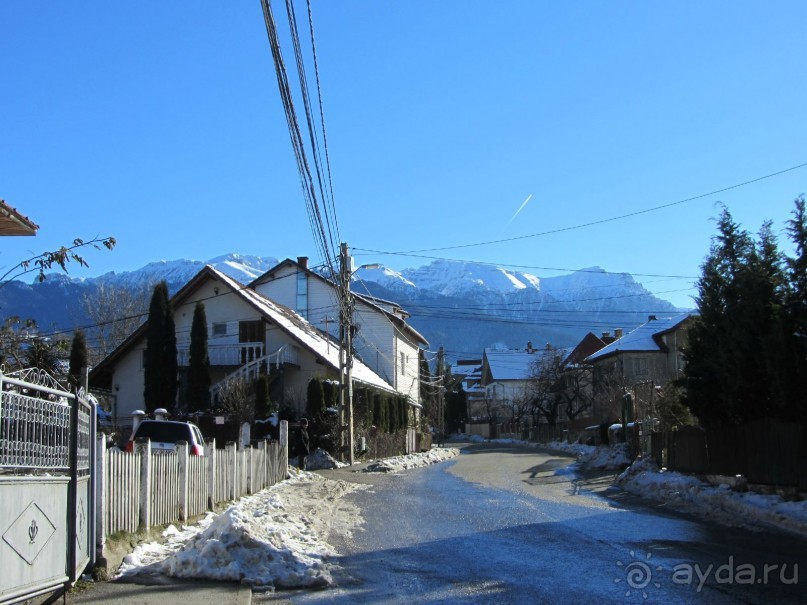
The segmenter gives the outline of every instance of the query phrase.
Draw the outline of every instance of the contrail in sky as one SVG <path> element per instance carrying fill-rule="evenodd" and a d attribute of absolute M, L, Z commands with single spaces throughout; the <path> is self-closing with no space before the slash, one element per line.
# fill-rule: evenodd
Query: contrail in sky
<path fill-rule="evenodd" d="M 522 211 L 533 196 L 533 194 L 529 194 L 528 196 L 515 213 L 511 218 L 507 224 L 508 227 L 520 212 Z"/>

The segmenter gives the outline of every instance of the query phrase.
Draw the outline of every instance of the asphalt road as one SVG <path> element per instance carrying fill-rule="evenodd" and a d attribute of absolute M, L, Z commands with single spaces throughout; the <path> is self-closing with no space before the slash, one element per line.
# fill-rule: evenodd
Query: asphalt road
<path fill-rule="evenodd" d="M 466 445 L 459 459 L 395 475 L 371 475 L 341 470 L 323 474 L 369 484 L 371 488 L 348 496 L 364 515 L 364 525 L 348 539 L 333 539 L 341 569 L 333 575 L 339 586 L 318 592 L 283 592 L 267 596 L 253 595 L 253 601 L 308 603 L 703 603 L 807 603 L 807 541 L 771 532 L 752 532 L 710 524 L 609 488 L 610 477 L 576 478 L 568 467 L 574 460 L 564 454 L 492 444 Z"/>

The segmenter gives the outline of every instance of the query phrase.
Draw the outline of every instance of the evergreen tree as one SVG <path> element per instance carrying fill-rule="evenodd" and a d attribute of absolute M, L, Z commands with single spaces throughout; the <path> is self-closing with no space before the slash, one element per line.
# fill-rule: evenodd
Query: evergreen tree
<path fill-rule="evenodd" d="M 786 259 L 779 250 L 770 222 L 764 223 L 755 242 L 735 221 L 725 207 L 718 222 L 718 235 L 714 237 L 710 253 L 702 267 L 702 275 L 698 282 L 697 306 L 700 314 L 690 328 L 684 356 L 687 363 L 681 383 L 685 388 L 684 402 L 705 426 L 738 425 L 764 417 L 788 418 L 798 416 L 792 411 L 802 405 L 804 373 L 799 368 L 802 358 L 796 351 L 796 330 L 793 318 L 797 286 L 798 256 L 804 250 L 797 245 L 797 259 Z M 797 202 L 797 207 L 789 227 L 795 243 L 804 233 L 804 205 Z"/>
<path fill-rule="evenodd" d="M 166 282 L 162 281 L 155 286 L 150 303 L 146 337 L 146 349 L 144 355 L 144 402 L 148 413 L 160 407 L 173 407 L 176 401 L 177 387 L 177 355 L 175 326 Z"/>
<path fill-rule="evenodd" d="M 324 402 L 324 395 L 322 383 L 318 378 L 312 378 L 309 382 L 307 388 L 307 401 L 306 408 L 309 418 L 315 418 L 320 416 L 323 412 L 325 407 Z"/>
<path fill-rule="evenodd" d="M 338 388 L 330 379 L 323 382 L 323 395 L 324 403 L 326 408 L 337 408 Z"/>
<path fill-rule="evenodd" d="M 396 396 L 389 397 L 389 408 L 388 412 L 389 430 L 390 433 L 395 433 L 398 429 L 399 418 L 398 405 L 399 401 Z"/>
<path fill-rule="evenodd" d="M 190 338 L 187 399 L 188 408 L 194 411 L 206 409 L 209 404 L 209 392 L 211 384 L 210 364 L 208 350 L 208 337 L 205 307 L 203 303 L 197 302 L 194 309 Z"/>
<path fill-rule="evenodd" d="M 807 417 L 807 356 L 807 215 L 804 197 L 795 200 L 795 208 L 792 219 L 787 223 L 787 230 L 794 247 L 795 255 L 787 260 L 787 271 L 788 285 L 786 297 L 787 321 L 785 329 L 787 334 L 791 335 L 788 349 L 789 369 L 788 374 L 791 378 L 789 385 L 789 402 L 783 414 L 786 419 L 804 422 Z"/>
<path fill-rule="evenodd" d="M 380 408 L 382 398 L 380 393 L 377 392 L 373 394 L 372 401 L 372 418 L 370 424 L 380 428 L 381 412 Z"/>
<path fill-rule="evenodd" d="M 269 376 L 265 374 L 260 374 L 256 379 L 254 384 L 255 400 L 255 410 L 256 418 L 264 419 L 269 416 L 269 405 L 270 401 L 269 392 Z"/>
<path fill-rule="evenodd" d="M 83 377 L 83 373 L 88 364 L 88 353 L 85 334 L 82 330 L 77 330 L 74 335 L 72 341 L 69 362 L 69 380 L 71 384 L 75 386 L 80 385 Z"/>
<path fill-rule="evenodd" d="M 385 394 L 381 396 L 380 412 L 379 417 L 379 422 L 378 426 L 381 431 L 385 432 L 389 432 L 390 429 L 388 412 L 389 408 L 389 403 L 388 396 Z"/>

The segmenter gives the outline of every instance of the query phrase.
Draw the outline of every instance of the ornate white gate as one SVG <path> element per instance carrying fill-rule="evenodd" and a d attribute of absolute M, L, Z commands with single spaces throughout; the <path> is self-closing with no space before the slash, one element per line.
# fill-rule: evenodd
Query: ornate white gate
<path fill-rule="evenodd" d="M 83 391 L 70 392 L 44 371 L 33 369 L 7 374 L 0 371 L 0 571 L 0 604 L 14 603 L 67 586 L 76 580 L 94 555 L 94 473 L 93 469 L 96 417 L 94 405 L 85 400 Z"/>

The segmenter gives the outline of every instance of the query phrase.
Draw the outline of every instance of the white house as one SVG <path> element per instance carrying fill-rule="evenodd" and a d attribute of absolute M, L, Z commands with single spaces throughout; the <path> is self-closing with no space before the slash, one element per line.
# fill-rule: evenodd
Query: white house
<path fill-rule="evenodd" d="M 291 403 L 301 411 L 305 407 L 307 383 L 314 377 L 338 379 L 339 362 L 338 346 L 294 311 L 266 297 L 207 265 L 171 299 L 176 329 L 180 378 L 188 365 L 188 353 L 194 309 L 197 301 L 204 302 L 208 328 L 208 346 L 213 382 L 217 382 L 235 373 L 256 373 L 262 364 L 269 369 L 282 370 L 279 381 L 274 382 L 272 398 L 275 403 Z M 127 423 L 132 411 L 144 408 L 144 384 L 143 357 L 146 346 L 146 327 L 145 323 L 90 373 L 90 388 L 109 391 L 113 397 L 113 417 L 120 423 Z M 394 394 L 396 389 L 360 360 L 355 360 L 352 377 L 356 383 Z M 165 407 L 171 407 L 174 402 L 165 402 Z"/>
<path fill-rule="evenodd" d="M 395 303 L 354 293 L 355 304 L 353 344 L 357 357 L 398 393 L 405 396 L 413 406 L 420 408 L 419 370 L 418 357 L 420 346 L 427 347 L 429 342 L 405 321 L 409 315 Z M 324 333 L 329 333 L 338 343 L 339 324 L 338 286 L 332 281 L 309 269 L 307 258 L 301 257 L 296 261 L 287 258 L 248 285 L 260 294 L 292 309 Z"/>

